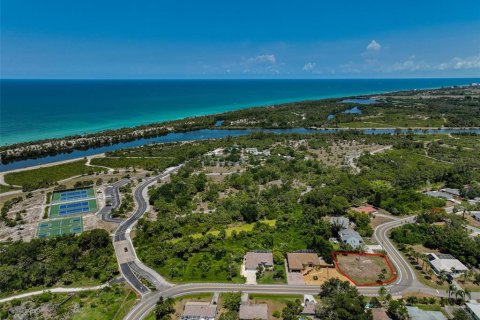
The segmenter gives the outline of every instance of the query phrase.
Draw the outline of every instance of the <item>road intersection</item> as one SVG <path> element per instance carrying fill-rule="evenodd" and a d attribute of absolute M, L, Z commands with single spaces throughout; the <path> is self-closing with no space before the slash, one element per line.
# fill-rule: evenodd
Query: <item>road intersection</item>
<path fill-rule="evenodd" d="M 182 165 L 178 166 L 169 168 L 162 173 L 141 183 L 134 191 L 134 200 L 136 204 L 136 209 L 133 215 L 121 223 L 115 232 L 113 241 L 121 272 L 126 281 L 141 295 L 141 299 L 132 309 L 124 319 L 129 320 L 143 319 L 152 311 L 160 297 L 176 297 L 193 293 L 241 291 L 247 293 L 278 294 L 319 294 L 320 286 L 294 285 L 263 285 L 216 283 L 196 283 L 176 285 L 170 283 L 154 270 L 145 265 L 138 259 L 130 236 L 130 232 L 137 222 L 148 209 L 148 190 L 149 186 L 177 171 Z M 398 227 L 404 224 L 416 222 L 414 215 L 384 223 L 376 227 L 374 231 L 374 238 L 383 248 L 397 271 L 397 278 L 395 282 L 385 287 L 392 296 L 399 296 L 406 293 L 419 293 L 437 296 L 447 296 L 446 292 L 440 291 L 422 284 L 417 278 L 416 274 L 410 265 L 389 239 L 388 235 L 391 229 Z M 367 296 L 378 296 L 379 286 L 371 287 L 357 287 L 360 293 Z M 142 282 L 142 278 L 153 285 L 156 289 L 153 291 Z M 480 299 L 480 293 L 472 293 L 472 299 Z"/>

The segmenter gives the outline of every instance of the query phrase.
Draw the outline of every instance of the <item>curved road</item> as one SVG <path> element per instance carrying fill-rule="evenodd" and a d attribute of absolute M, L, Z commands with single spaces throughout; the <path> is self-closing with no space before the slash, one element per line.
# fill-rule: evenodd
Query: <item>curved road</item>
<path fill-rule="evenodd" d="M 122 275 L 126 280 L 142 297 L 152 291 L 142 282 L 142 278 L 148 281 L 158 290 L 163 290 L 171 286 L 164 278 L 155 271 L 143 264 L 138 258 L 130 237 L 130 232 L 132 228 L 148 209 L 147 195 L 148 187 L 158 180 L 166 177 L 179 169 L 182 165 L 169 168 L 162 173 L 154 177 L 148 179 L 138 185 L 134 192 L 134 200 L 136 203 L 136 209 L 132 216 L 123 221 L 117 228 L 113 237 L 113 242 L 117 259 Z"/>
<path fill-rule="evenodd" d="M 169 169 L 158 176 L 146 181 L 135 190 L 134 198 L 138 206 L 134 214 L 119 226 L 115 235 L 114 244 L 126 242 L 135 259 L 122 264 L 116 247 L 117 256 L 123 275 L 132 286 L 142 295 L 142 299 L 134 307 L 124 319 L 129 320 L 144 319 L 152 310 L 160 297 L 176 297 L 193 293 L 210 292 L 222 292 L 241 291 L 247 293 L 282 294 L 318 294 L 320 286 L 294 285 L 257 285 L 218 283 L 199 283 L 174 285 L 167 282 L 155 271 L 146 266 L 137 258 L 129 236 L 130 229 L 148 208 L 146 188 L 157 179 L 162 178 L 177 170 L 180 166 Z M 374 233 L 374 238 L 383 248 L 394 265 L 397 272 L 397 279 L 391 284 L 385 286 L 392 295 L 400 295 L 406 293 L 420 293 L 438 296 L 447 296 L 446 292 L 437 290 L 426 286 L 419 282 L 413 269 L 391 242 L 388 236 L 390 230 L 405 224 L 415 222 L 415 217 L 411 216 L 385 223 L 376 227 Z M 378 295 L 379 285 L 370 287 L 357 287 L 361 294 L 371 296 Z M 158 291 L 152 292 L 139 281 L 135 274 L 140 275 L 154 284 Z M 480 299 L 480 293 L 472 293 L 472 299 Z"/>

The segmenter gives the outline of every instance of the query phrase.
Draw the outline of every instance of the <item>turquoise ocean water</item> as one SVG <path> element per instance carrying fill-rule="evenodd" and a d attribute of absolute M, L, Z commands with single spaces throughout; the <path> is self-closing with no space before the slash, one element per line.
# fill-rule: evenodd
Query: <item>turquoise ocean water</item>
<path fill-rule="evenodd" d="M 255 106 L 261 106 L 300 100 L 359 95 L 409 89 L 418 89 L 467 84 L 480 81 L 478 79 L 385 79 L 381 80 L 0 80 L 0 145 L 47 138 L 62 137 L 68 135 L 95 132 L 107 129 L 111 129 L 221 112 Z"/>

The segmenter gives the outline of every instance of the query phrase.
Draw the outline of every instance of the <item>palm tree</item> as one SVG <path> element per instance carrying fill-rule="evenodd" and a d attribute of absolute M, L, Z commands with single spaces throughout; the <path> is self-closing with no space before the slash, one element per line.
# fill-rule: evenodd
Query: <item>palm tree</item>
<path fill-rule="evenodd" d="M 381 286 L 378 292 L 379 295 L 381 300 L 383 300 L 385 296 L 387 293 L 387 289 L 383 286 Z"/>
<path fill-rule="evenodd" d="M 465 288 L 464 291 L 464 297 L 468 297 L 468 300 L 471 300 L 471 290 L 469 288 Z"/>
<path fill-rule="evenodd" d="M 448 287 L 446 292 L 447 292 L 449 299 L 451 299 L 451 297 L 455 295 L 457 291 L 457 287 L 455 285 L 451 284 Z"/>
<path fill-rule="evenodd" d="M 465 294 L 464 290 L 460 289 L 457 289 L 455 292 L 455 298 L 458 300 L 460 296 L 460 300 L 461 298 L 462 302 L 464 302 Z"/>
<path fill-rule="evenodd" d="M 443 285 L 447 278 L 446 272 L 445 270 L 441 270 L 438 276 L 439 280 L 441 285 Z"/>

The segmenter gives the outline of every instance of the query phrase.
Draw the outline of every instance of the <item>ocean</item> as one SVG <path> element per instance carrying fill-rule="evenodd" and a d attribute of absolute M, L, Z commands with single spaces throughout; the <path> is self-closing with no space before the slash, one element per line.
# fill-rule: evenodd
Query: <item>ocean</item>
<path fill-rule="evenodd" d="M 420 89 L 469 84 L 480 79 L 427 79 L 299 80 L 13 80 L 1 79 L 0 84 L 0 144 L 4 145 L 41 139 L 63 137 L 68 135 L 89 133 L 112 129 L 216 113 L 256 106 L 262 106 L 295 101 L 378 93 L 410 89 Z"/>

